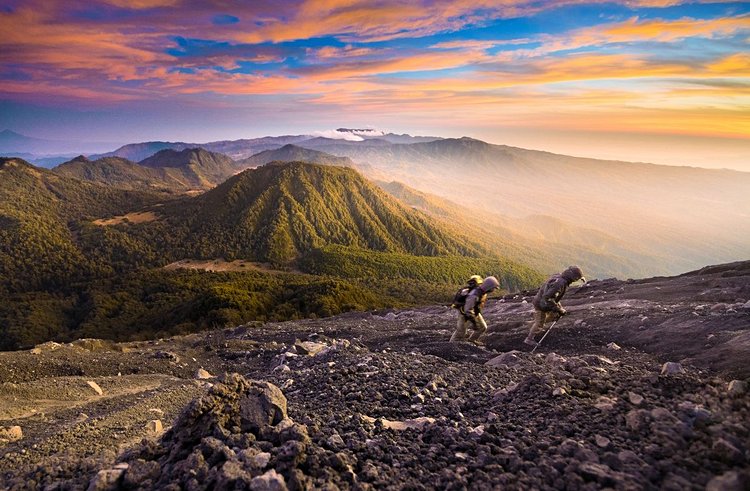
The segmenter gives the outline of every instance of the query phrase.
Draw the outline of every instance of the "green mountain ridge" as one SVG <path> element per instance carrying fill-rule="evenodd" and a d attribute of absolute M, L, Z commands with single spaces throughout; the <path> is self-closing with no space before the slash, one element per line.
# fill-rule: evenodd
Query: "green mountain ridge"
<path fill-rule="evenodd" d="M 242 172 L 212 190 L 190 200 L 166 206 L 158 212 L 163 218 L 160 226 L 182 231 L 179 242 L 190 240 L 196 247 L 183 249 L 185 254 L 203 258 L 222 257 L 227 259 L 242 258 L 269 262 L 278 266 L 288 265 L 311 249 L 331 244 L 385 252 L 393 252 L 430 256 L 456 254 L 474 256 L 488 255 L 488 251 L 477 244 L 449 234 L 430 218 L 403 205 L 352 169 L 299 162 L 269 164 Z"/>
<path fill-rule="evenodd" d="M 123 189 L 179 193 L 210 189 L 238 171 L 233 160 L 226 156 L 199 148 L 189 148 L 178 151 L 170 149 L 164 149 L 138 163 L 116 156 L 103 157 L 92 161 L 82 155 L 56 167 L 52 170 L 60 175 L 117 187 Z"/>
<path fill-rule="evenodd" d="M 149 168 L 158 169 L 163 169 L 166 177 L 179 181 L 184 185 L 199 189 L 208 189 L 222 182 L 237 171 L 237 167 L 234 161 L 226 155 L 208 151 L 201 148 L 188 148 L 180 151 L 165 149 L 139 162 L 139 165 Z"/>
<path fill-rule="evenodd" d="M 182 192 L 190 190 L 182 182 L 174 179 L 169 179 L 163 170 L 145 167 L 120 157 L 105 157 L 92 161 L 83 156 L 79 156 L 52 169 L 56 173 L 63 176 L 106 185 L 123 189 L 162 192 Z"/>

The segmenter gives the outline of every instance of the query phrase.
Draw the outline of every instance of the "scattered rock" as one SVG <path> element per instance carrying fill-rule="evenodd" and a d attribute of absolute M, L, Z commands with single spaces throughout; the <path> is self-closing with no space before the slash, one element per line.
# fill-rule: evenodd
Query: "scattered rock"
<path fill-rule="evenodd" d="M 607 448 L 611 445 L 611 441 L 610 439 L 600 435 L 596 435 L 595 438 L 596 445 L 600 448 Z"/>
<path fill-rule="evenodd" d="M 658 421 L 660 420 L 665 421 L 672 421 L 676 420 L 675 416 L 667 409 L 662 407 L 658 407 L 651 410 L 650 413 L 651 418 Z"/>
<path fill-rule="evenodd" d="M 609 342 L 611 343 L 607 344 L 607 348 L 614 351 L 618 351 L 622 349 L 620 346 L 613 342 Z"/>
<path fill-rule="evenodd" d="M 609 411 L 613 410 L 615 406 L 616 400 L 605 396 L 600 396 L 594 405 L 597 408 L 603 411 Z"/>
<path fill-rule="evenodd" d="M 146 425 L 146 429 L 148 433 L 153 434 L 158 434 L 162 432 L 163 430 L 163 426 L 161 420 L 157 419 L 149 421 Z"/>
<path fill-rule="evenodd" d="M 117 468 L 111 469 L 100 470 L 92 480 L 88 486 L 87 491 L 107 491 L 117 488 L 119 483 L 122 479 L 126 471 L 122 468 Z"/>
<path fill-rule="evenodd" d="M 556 387 L 558 388 L 554 388 L 552 394 L 554 396 L 561 396 L 567 394 L 567 393 L 566 389 L 561 387 Z"/>
<path fill-rule="evenodd" d="M 44 343 L 36 345 L 33 349 L 30 350 L 31 354 L 38 355 L 44 352 L 50 352 L 55 351 L 64 345 L 51 341 L 49 341 Z"/>
<path fill-rule="evenodd" d="M 4 443 L 17 441 L 23 438 L 23 433 L 21 427 L 16 425 L 7 427 L 3 426 L 0 426 L 0 443 Z"/>
<path fill-rule="evenodd" d="M 730 442 L 723 438 L 719 438 L 712 446 L 712 450 L 718 455 L 721 460 L 731 464 L 740 464 L 744 459 L 744 453 Z"/>
<path fill-rule="evenodd" d="M 626 426 L 630 429 L 635 431 L 639 431 L 645 428 L 650 420 L 650 416 L 648 411 L 640 409 L 632 410 L 627 413 L 625 417 L 626 421 Z"/>
<path fill-rule="evenodd" d="M 288 489 L 282 476 L 277 473 L 273 468 L 262 475 L 254 478 L 250 481 L 250 491 L 285 491 Z"/>
<path fill-rule="evenodd" d="M 314 356 L 327 348 L 327 345 L 323 343 L 311 341 L 299 341 L 299 340 L 295 342 L 295 346 L 298 354 Z"/>
<path fill-rule="evenodd" d="M 74 341 L 70 344 L 75 347 L 88 351 L 100 351 L 112 348 L 114 343 L 112 341 L 99 339 L 85 338 Z"/>
<path fill-rule="evenodd" d="M 93 381 L 89 381 L 85 382 L 97 393 L 97 395 L 101 396 L 103 395 L 103 391 L 97 383 Z"/>
<path fill-rule="evenodd" d="M 636 392 L 629 391 L 628 394 L 628 399 L 630 403 L 636 406 L 640 406 L 644 401 L 644 397 L 639 394 L 635 393 Z"/>
<path fill-rule="evenodd" d="M 251 428 L 260 428 L 266 425 L 276 425 L 287 417 L 287 402 L 286 398 L 278 387 L 270 383 L 266 382 L 253 381 L 239 404 L 240 416 Z"/>
<path fill-rule="evenodd" d="M 684 370 L 681 364 L 676 362 L 667 362 L 663 364 L 661 371 L 661 375 L 672 375 L 684 373 Z"/>
<path fill-rule="evenodd" d="M 738 380 L 732 380 L 728 385 L 727 391 L 730 396 L 737 397 L 744 395 L 748 392 L 748 383 L 744 381 Z"/>
<path fill-rule="evenodd" d="M 512 350 L 514 351 L 507 352 L 497 356 L 486 362 L 486 365 L 495 367 L 510 366 L 518 364 L 521 360 L 520 356 L 521 352 L 516 350 Z"/>
<path fill-rule="evenodd" d="M 205 380 L 214 378 L 215 377 L 206 370 L 202 368 L 199 368 L 196 372 L 195 377 L 196 379 L 201 380 Z"/>
<path fill-rule="evenodd" d="M 743 479 L 737 471 L 728 471 L 721 475 L 715 477 L 709 481 L 706 487 L 706 491 L 744 491 L 749 488 L 746 487 L 749 483 L 747 479 Z"/>
<path fill-rule="evenodd" d="M 126 489 L 148 488 L 159 476 L 161 472 L 161 468 L 158 462 L 152 461 L 146 461 L 142 459 L 138 459 L 129 463 L 129 465 L 123 477 L 123 484 Z"/>
<path fill-rule="evenodd" d="M 378 420 L 384 427 L 392 430 L 401 431 L 408 429 L 424 429 L 424 427 L 435 422 L 435 419 L 431 417 L 419 417 L 419 418 L 402 421 L 393 421 L 383 418 Z"/>
<path fill-rule="evenodd" d="M 156 351 L 153 356 L 158 359 L 164 359 L 169 360 L 176 363 L 180 361 L 180 357 L 174 353 L 172 352 L 167 351 L 163 351 L 159 350 L 161 351 Z"/>
<path fill-rule="evenodd" d="M 545 360 L 546 363 L 552 365 L 563 365 L 567 362 L 566 358 L 553 352 L 551 352 L 546 355 Z"/>

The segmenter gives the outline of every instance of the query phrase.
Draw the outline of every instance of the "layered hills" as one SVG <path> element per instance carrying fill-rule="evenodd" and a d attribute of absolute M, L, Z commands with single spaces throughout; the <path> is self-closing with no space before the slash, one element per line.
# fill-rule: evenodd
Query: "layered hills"
<path fill-rule="evenodd" d="M 742 259 L 750 244 L 749 205 L 745 197 L 750 191 L 748 173 L 579 158 L 488 143 L 469 138 L 452 139 L 391 134 L 372 130 L 338 128 L 331 138 L 312 135 L 290 135 L 198 144 L 179 142 L 151 142 L 127 145 L 109 154 L 141 162 L 160 150 L 170 149 L 177 153 L 199 146 L 210 152 L 221 152 L 236 160 L 249 159 L 233 171 L 277 160 L 301 160 L 327 164 L 353 166 L 371 179 L 408 183 L 419 191 L 447 199 L 483 216 L 493 234 L 489 241 L 506 245 L 511 235 L 517 247 L 544 255 L 536 265 L 550 271 L 570 262 L 589 264 L 593 273 L 600 276 L 638 277 L 681 272 L 713 262 Z M 185 178 L 179 172 L 180 183 L 167 184 L 172 190 L 205 189 L 231 175 L 219 172 L 213 177 L 196 172 Z M 149 189 L 160 189 L 165 183 L 159 179 Z M 348 157 L 352 162 L 337 160 Z"/>

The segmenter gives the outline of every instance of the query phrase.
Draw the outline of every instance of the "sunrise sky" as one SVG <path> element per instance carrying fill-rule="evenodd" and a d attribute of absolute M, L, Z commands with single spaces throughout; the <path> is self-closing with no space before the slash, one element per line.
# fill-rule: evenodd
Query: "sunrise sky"
<path fill-rule="evenodd" d="M 152 140 L 200 142 L 319 131 L 343 126 L 447 137 L 469 136 L 490 142 L 575 155 L 711 167 L 727 167 L 750 171 L 750 2 L 707 3 L 672 0 L 635 0 L 626 2 L 542 1 L 505 0 L 383 1 L 323 0 L 314 1 L 68 0 L 0 1 L 0 127 L 38 138 L 125 143 Z"/>

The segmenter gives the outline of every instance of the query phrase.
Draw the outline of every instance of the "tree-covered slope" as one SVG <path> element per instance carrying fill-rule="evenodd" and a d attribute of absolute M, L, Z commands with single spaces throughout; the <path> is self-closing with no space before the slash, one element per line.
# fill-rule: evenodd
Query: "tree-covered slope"
<path fill-rule="evenodd" d="M 190 148 L 179 151 L 168 149 L 162 150 L 151 156 L 139 162 L 139 165 L 149 168 L 163 170 L 165 178 L 175 180 L 186 186 L 198 189 L 208 189 L 223 181 L 236 172 L 236 166 L 234 161 L 226 155 L 205 150 L 201 148 Z"/>
<path fill-rule="evenodd" d="M 20 159 L 0 159 L 0 288 L 12 291 L 63 286 L 70 280 L 94 275 L 99 266 L 87 259 L 76 243 L 76 222 L 83 219 L 104 217 L 126 213 L 155 203 L 159 200 L 158 196 L 147 193 L 114 189 L 60 176 L 48 170 L 37 168 Z"/>
<path fill-rule="evenodd" d="M 183 192 L 191 189 L 183 184 L 184 180 L 169 178 L 164 170 L 145 167 L 120 157 L 105 157 L 92 161 L 83 156 L 79 156 L 54 168 L 54 172 L 60 175 L 129 190 L 143 190 L 161 192 Z"/>
<path fill-rule="evenodd" d="M 478 256 L 486 253 L 480 246 L 452 235 L 427 216 L 405 206 L 351 169 L 298 162 L 290 163 L 275 163 L 243 172 L 210 191 L 189 201 L 164 208 L 162 225 L 177 230 L 183 254 L 204 257 L 247 258 L 282 265 L 291 263 L 303 253 L 313 248 L 333 244 L 370 250 L 432 256 L 454 254 Z"/>

